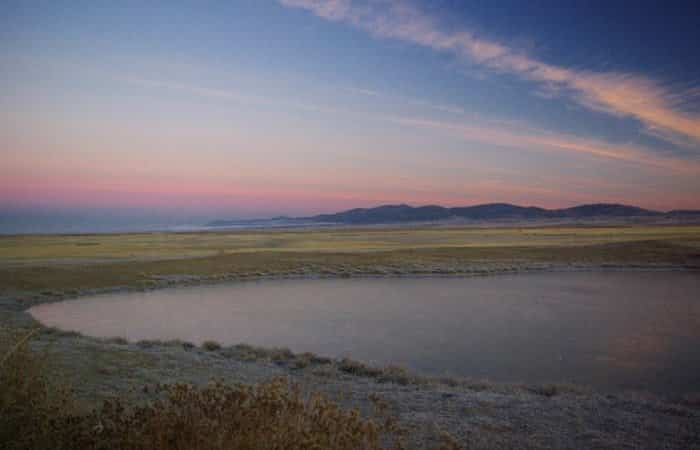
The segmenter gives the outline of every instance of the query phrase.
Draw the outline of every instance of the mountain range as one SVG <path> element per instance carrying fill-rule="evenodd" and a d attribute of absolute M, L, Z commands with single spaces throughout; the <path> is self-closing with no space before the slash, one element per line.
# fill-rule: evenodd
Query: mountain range
<path fill-rule="evenodd" d="M 674 210 L 663 212 L 628 205 L 603 203 L 581 205 L 562 209 L 549 209 L 531 206 L 527 207 L 504 203 L 491 203 L 462 207 L 445 207 L 437 205 L 431 205 L 414 207 L 406 204 L 384 205 L 371 208 L 356 208 L 336 213 L 294 218 L 286 217 L 277 217 L 268 221 L 289 225 L 311 223 L 344 224 L 385 224 L 415 222 L 430 222 L 456 219 L 486 221 L 510 220 L 559 219 L 624 218 L 637 217 L 679 218 L 700 217 L 700 210 Z M 208 226 L 230 226 L 244 224 L 252 221 L 218 220 L 208 224 Z"/>

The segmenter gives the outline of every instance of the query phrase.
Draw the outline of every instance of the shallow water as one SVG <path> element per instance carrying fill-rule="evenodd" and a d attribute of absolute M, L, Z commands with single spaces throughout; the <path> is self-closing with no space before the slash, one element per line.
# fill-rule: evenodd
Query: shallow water
<path fill-rule="evenodd" d="M 226 344 L 246 343 L 269 347 L 287 347 L 296 352 L 309 351 L 328 356 L 345 356 L 376 364 L 396 363 L 429 375 L 453 375 L 510 382 L 574 382 L 606 390 L 633 389 L 673 395 L 700 391 L 700 276 L 695 272 L 559 272 L 468 278 L 412 278 L 271 280 L 104 295 L 33 307 L 30 313 L 44 324 L 99 337 L 124 336 L 133 341 L 144 339 L 180 339 L 198 343 L 211 339 Z"/>

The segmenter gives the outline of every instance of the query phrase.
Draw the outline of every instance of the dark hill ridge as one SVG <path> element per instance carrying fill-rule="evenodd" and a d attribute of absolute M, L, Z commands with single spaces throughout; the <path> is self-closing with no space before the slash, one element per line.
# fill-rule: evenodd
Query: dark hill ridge
<path fill-rule="evenodd" d="M 404 204 L 399 205 L 385 205 L 373 208 L 357 208 L 333 214 L 324 214 L 311 217 L 307 219 L 318 222 L 349 223 L 380 223 L 403 222 L 445 220 L 452 216 L 449 209 L 440 206 L 432 205 L 418 207 L 414 207 Z"/>
<path fill-rule="evenodd" d="M 439 206 L 431 206 L 413 207 L 406 205 L 386 205 L 373 208 L 359 208 L 333 214 L 326 214 L 314 216 L 307 219 L 318 222 L 361 224 L 373 224 L 418 221 L 433 221 L 457 218 L 471 220 L 535 219 L 571 218 L 612 217 L 654 216 L 662 216 L 664 213 L 631 206 L 615 204 L 596 204 L 582 205 L 570 208 L 552 210 L 536 207 L 526 207 L 503 203 L 494 203 L 473 206 L 448 208 Z"/>
<path fill-rule="evenodd" d="M 664 215 L 664 213 L 632 206 L 616 204 L 587 204 L 565 209 L 554 210 L 555 213 L 559 213 L 566 217 L 593 217 L 597 216 L 602 217 L 619 217 L 642 216 L 657 216 Z"/>
<path fill-rule="evenodd" d="M 548 209 L 531 206 L 526 207 L 504 203 L 492 203 L 463 207 L 445 207 L 434 205 L 414 207 L 404 204 L 386 205 L 370 208 L 357 208 L 331 214 L 323 214 L 309 217 L 295 218 L 277 218 L 277 220 L 283 219 L 287 224 L 319 223 L 342 224 L 379 224 L 439 221 L 451 219 L 478 220 L 482 221 L 497 220 L 540 219 L 574 219 L 597 218 L 654 217 L 700 217 L 700 210 L 676 210 L 665 212 L 650 210 L 628 205 L 599 203 L 582 205 L 561 209 Z M 220 220 L 207 224 L 211 226 L 220 226 L 239 225 L 247 221 L 230 221 Z"/>

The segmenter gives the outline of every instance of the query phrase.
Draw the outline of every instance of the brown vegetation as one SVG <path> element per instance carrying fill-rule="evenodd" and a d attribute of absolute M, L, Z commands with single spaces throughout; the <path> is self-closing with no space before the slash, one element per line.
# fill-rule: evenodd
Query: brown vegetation
<path fill-rule="evenodd" d="M 16 336 L 2 346 L 0 365 L 0 441 L 4 448 L 15 450 L 32 449 L 148 450 L 325 449 L 362 449 L 401 448 L 400 431 L 393 420 L 364 418 L 355 410 L 347 411 L 319 394 L 304 395 L 298 387 L 280 379 L 257 385 L 230 385 L 215 383 L 200 388 L 185 384 L 160 385 L 150 391 L 151 401 L 140 405 L 128 404 L 116 399 L 106 401 L 98 408 L 89 413 L 77 413 L 68 391 L 50 384 L 45 368 L 27 346 L 29 335 Z M 453 448 L 454 444 L 446 440 L 445 448 Z"/>
<path fill-rule="evenodd" d="M 31 301 L 41 303 L 107 289 L 127 288 L 140 290 L 179 285 L 251 279 L 263 277 L 343 276 L 484 274 L 555 267 L 586 266 L 605 267 L 654 267 L 665 266 L 695 268 L 700 267 L 700 235 L 692 229 L 682 237 L 673 234 L 667 239 L 636 241 L 614 241 L 628 237 L 624 228 L 610 233 L 609 242 L 577 245 L 558 244 L 553 233 L 547 245 L 529 246 L 527 240 L 492 241 L 487 236 L 476 246 L 457 246 L 451 247 L 411 248 L 368 251 L 269 251 L 260 249 L 246 253 L 229 253 L 190 257 L 183 254 L 171 259 L 120 261 L 95 259 L 68 263 L 60 256 L 54 262 L 28 258 L 21 263 L 11 264 L 7 258 L 0 266 L 0 291 L 16 294 L 32 293 Z"/>
<path fill-rule="evenodd" d="M 218 342 L 214 341 L 204 341 L 202 344 L 202 348 L 207 351 L 217 351 L 221 349 L 221 345 Z"/>
<path fill-rule="evenodd" d="M 52 384 L 46 375 L 46 370 L 41 359 L 27 351 L 27 341 L 34 332 L 22 335 L 14 331 L 10 331 L 11 336 L 2 346 L 0 365 L 0 444 L 9 450 L 17 449 L 52 448 L 53 429 L 58 418 L 71 412 L 70 398 L 67 391 Z"/>

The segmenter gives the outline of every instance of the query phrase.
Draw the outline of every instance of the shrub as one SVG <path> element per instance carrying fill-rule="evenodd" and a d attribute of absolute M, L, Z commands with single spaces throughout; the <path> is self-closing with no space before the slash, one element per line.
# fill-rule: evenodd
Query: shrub
<path fill-rule="evenodd" d="M 546 385 L 533 386 L 528 389 L 535 394 L 540 395 L 546 397 L 554 397 L 560 393 L 558 386 L 554 384 L 544 384 Z"/>
<path fill-rule="evenodd" d="M 230 348 L 230 352 L 226 353 L 230 356 L 235 356 L 244 361 L 255 361 L 266 360 L 273 361 L 277 363 L 282 363 L 294 360 L 296 356 L 289 348 L 265 348 L 252 346 L 248 344 L 238 344 Z"/>
<path fill-rule="evenodd" d="M 377 377 L 382 374 L 382 370 L 380 369 L 369 366 L 363 363 L 346 358 L 343 358 L 338 364 L 338 369 L 343 372 L 353 375 L 357 376 L 372 377 Z"/>
<path fill-rule="evenodd" d="M 131 408 L 117 400 L 106 402 L 102 409 L 88 417 L 80 426 L 72 428 L 74 434 L 68 437 L 78 448 L 138 450 L 175 450 L 196 449 L 200 450 L 277 449 L 380 449 L 381 429 L 373 421 L 361 418 L 356 411 L 344 411 L 336 404 L 318 395 L 305 399 L 297 388 L 291 388 L 286 381 L 276 380 L 269 383 L 253 386 L 230 386 L 216 383 L 200 389 L 184 383 L 158 387 L 161 398 L 145 406 Z"/>
<path fill-rule="evenodd" d="M 194 344 L 188 341 L 184 341 L 179 339 L 173 339 L 165 342 L 164 345 L 171 347 L 180 347 L 185 350 L 189 351 L 195 348 Z"/>
<path fill-rule="evenodd" d="M 137 345 L 142 348 L 146 349 L 164 345 L 164 342 L 161 340 L 141 340 L 137 342 Z"/>
<path fill-rule="evenodd" d="M 398 449 L 402 448 L 396 424 L 389 420 L 376 421 L 361 417 L 356 410 L 344 410 L 337 404 L 318 394 L 303 396 L 298 386 L 281 379 L 258 385 L 227 385 L 216 382 L 200 389 L 184 383 L 156 386 L 154 399 L 148 403 L 129 404 L 117 399 L 104 402 L 101 407 L 88 414 L 74 415 L 68 391 L 58 389 L 48 382 L 46 366 L 26 348 L 30 334 L 14 336 L 5 348 L 0 348 L 0 441 L 3 449 L 18 450 L 42 449 L 101 450 L 115 449 L 126 450 L 257 450 L 310 449 L 348 450 L 353 449 L 376 450 L 392 444 Z"/>
<path fill-rule="evenodd" d="M 289 361 L 295 358 L 294 353 L 290 349 L 286 348 L 273 348 L 269 350 L 269 356 L 272 361 L 277 362 Z"/>
<path fill-rule="evenodd" d="M 342 372 L 355 376 L 373 378 L 382 383 L 394 383 L 402 385 L 416 384 L 424 385 L 430 381 L 425 378 L 411 375 L 405 368 L 393 365 L 389 365 L 382 367 L 373 367 L 358 361 L 344 358 L 337 363 L 337 369 Z"/>
<path fill-rule="evenodd" d="M 295 355 L 292 355 L 292 359 L 290 367 L 297 369 L 303 369 L 308 367 L 312 365 L 327 365 L 332 363 L 332 360 L 330 358 L 322 357 L 310 352 L 307 352 Z"/>
<path fill-rule="evenodd" d="M 207 351 L 217 351 L 221 349 L 221 345 L 218 342 L 214 341 L 204 341 L 202 344 L 202 348 Z"/>
<path fill-rule="evenodd" d="M 404 386 L 413 383 L 417 383 L 419 380 L 416 378 L 411 376 L 406 369 L 398 366 L 389 365 L 383 368 L 382 372 L 377 378 L 379 382 L 391 382 L 399 384 Z"/>
<path fill-rule="evenodd" d="M 41 333 L 52 336 L 67 337 L 80 337 L 81 335 L 79 332 L 70 330 L 64 330 L 54 327 L 47 327 L 40 330 Z"/>
<path fill-rule="evenodd" d="M 38 330 L 28 332 L 11 331 L 8 339 L 4 339 L 0 349 L 0 442 L 7 449 L 59 448 L 52 443 L 57 421 L 71 409 L 68 392 L 50 383 L 42 358 L 38 358 L 27 349 L 27 342 Z"/>

